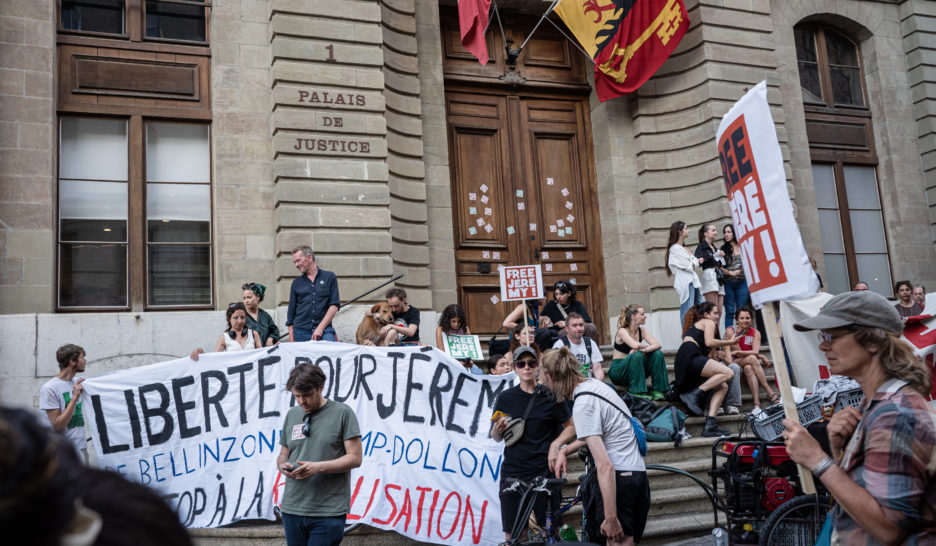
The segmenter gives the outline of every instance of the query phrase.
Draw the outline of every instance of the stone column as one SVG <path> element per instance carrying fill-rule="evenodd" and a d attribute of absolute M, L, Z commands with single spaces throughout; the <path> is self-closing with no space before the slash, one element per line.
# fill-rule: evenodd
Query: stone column
<path fill-rule="evenodd" d="M 929 231 L 926 236 L 931 246 L 936 246 L 936 140 L 933 136 L 936 132 L 936 76 L 934 68 L 936 61 L 936 3 L 923 0 L 911 0 L 900 4 L 899 9 L 902 22 L 904 52 L 907 56 L 910 90 L 913 101 L 913 112 L 916 122 L 924 180 L 923 184 L 926 194 Z M 925 283 L 928 290 L 932 291 L 932 286 L 936 281 L 934 272 L 926 266 L 924 261 L 912 274 L 920 275 L 913 280 Z"/>
<path fill-rule="evenodd" d="M 389 278 L 393 274 L 389 174 L 386 160 L 388 152 L 385 110 L 381 15 L 380 2 L 340 0 L 271 0 L 271 84 L 273 104 L 273 132 L 274 221 L 276 228 L 278 303 L 288 303 L 289 284 L 296 273 L 289 254 L 295 246 L 309 244 L 316 252 L 317 265 L 337 273 L 342 296 L 345 300 Z"/>
<path fill-rule="evenodd" d="M 4 0 L 0 5 L 0 56 L 3 68 L 0 72 L 0 314 L 50 312 L 54 303 L 53 284 L 55 245 L 53 226 L 55 154 L 55 107 L 53 98 L 54 48 L 55 36 L 54 3 L 25 0 Z"/>

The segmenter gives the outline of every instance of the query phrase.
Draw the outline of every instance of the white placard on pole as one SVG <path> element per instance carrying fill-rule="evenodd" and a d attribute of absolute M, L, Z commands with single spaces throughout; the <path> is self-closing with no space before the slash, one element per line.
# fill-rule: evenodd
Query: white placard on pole
<path fill-rule="evenodd" d="M 759 309 L 764 302 L 803 298 L 815 294 L 819 289 L 819 280 L 810 263 L 796 223 L 788 193 L 782 155 L 767 100 L 766 82 L 761 82 L 742 97 L 723 118 L 717 133 L 717 147 L 731 210 L 732 218 L 753 305 Z"/>
<path fill-rule="evenodd" d="M 501 299 L 505 301 L 513 301 L 531 299 L 543 299 L 544 293 L 541 265 L 508 266 L 501 268 L 500 275 Z"/>
<path fill-rule="evenodd" d="M 762 81 L 742 97 L 723 118 L 716 135 L 716 144 L 732 215 L 735 236 L 739 245 L 752 303 L 758 308 L 769 302 L 802 298 L 815 294 L 819 288 L 819 282 L 803 245 L 787 190 L 782 155 L 767 100 L 766 81 Z M 780 335 L 772 304 L 762 309 L 770 349 L 786 418 L 799 423 L 798 415 L 791 388 L 791 382 L 780 347 Z M 800 482 L 805 493 L 815 493 L 812 473 L 799 464 Z"/>

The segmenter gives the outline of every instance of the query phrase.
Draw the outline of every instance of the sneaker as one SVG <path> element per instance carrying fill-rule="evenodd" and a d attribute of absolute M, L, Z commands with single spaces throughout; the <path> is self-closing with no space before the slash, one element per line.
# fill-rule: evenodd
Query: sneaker
<path fill-rule="evenodd" d="M 754 407 L 750 414 L 755 420 L 759 420 L 760 416 L 764 414 L 764 411 L 759 407 Z"/>
<path fill-rule="evenodd" d="M 665 394 L 662 392 L 657 390 L 653 390 L 651 393 L 652 400 L 657 401 L 665 400 Z"/>
<path fill-rule="evenodd" d="M 719 407 L 717 410 L 716 415 L 719 416 L 724 415 L 725 411 L 726 410 L 722 407 Z"/>
<path fill-rule="evenodd" d="M 727 406 L 727 414 L 730 415 L 739 415 L 740 411 L 738 407 L 736 406 L 731 405 Z"/>
<path fill-rule="evenodd" d="M 630 397 L 648 400 L 649 400 L 653 399 L 651 395 L 647 393 L 630 393 Z"/>

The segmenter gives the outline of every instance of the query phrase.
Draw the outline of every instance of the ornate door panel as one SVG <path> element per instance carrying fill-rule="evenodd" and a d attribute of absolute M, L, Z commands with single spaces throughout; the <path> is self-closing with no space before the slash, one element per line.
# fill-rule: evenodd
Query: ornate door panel
<path fill-rule="evenodd" d="M 451 168 L 454 236 L 460 304 L 465 308 L 473 333 L 488 334 L 496 331 L 515 303 L 493 302 L 500 295 L 498 269 L 500 265 L 542 264 L 544 282 L 549 286 L 559 279 L 572 279 L 579 291 L 579 300 L 584 302 L 601 333 L 607 330 L 597 206 L 587 130 L 587 101 L 582 98 L 542 98 L 500 93 L 451 92 L 446 94 Z"/>

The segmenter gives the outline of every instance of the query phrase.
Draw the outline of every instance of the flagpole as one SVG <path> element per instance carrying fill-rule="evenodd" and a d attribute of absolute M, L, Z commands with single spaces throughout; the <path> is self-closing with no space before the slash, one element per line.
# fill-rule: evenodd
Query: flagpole
<path fill-rule="evenodd" d="M 544 13 L 519 48 L 518 51 L 522 51 L 525 46 L 532 37 L 544 19 L 553 11 L 560 1 L 561 0 L 553 0 L 553 1 L 549 8 Z"/>

